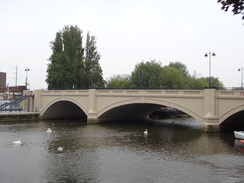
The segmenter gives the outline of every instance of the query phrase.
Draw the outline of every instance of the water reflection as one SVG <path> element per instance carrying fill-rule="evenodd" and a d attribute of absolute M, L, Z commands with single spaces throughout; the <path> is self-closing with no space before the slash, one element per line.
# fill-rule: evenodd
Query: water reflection
<path fill-rule="evenodd" d="M 44 121 L 35 123 L 25 124 L 0 125 L 0 164 L 5 166 L 0 166 L 0 175 L 2 182 L 112 182 L 224 182 L 238 182 L 243 180 L 242 175 L 244 161 L 239 146 L 237 148 L 233 133 L 202 133 L 200 125 L 191 118 L 174 119 L 151 121 L 130 121 L 115 123 L 97 124 L 87 125 L 83 123 L 75 121 Z M 17 139 L 21 139 L 22 145 L 18 147 L 13 146 L 12 142 Z M 63 153 L 58 153 L 58 147 L 63 147 Z M 51 129 L 53 133 L 46 133 L 47 128 Z M 147 135 L 144 134 L 145 129 L 149 130 Z"/>

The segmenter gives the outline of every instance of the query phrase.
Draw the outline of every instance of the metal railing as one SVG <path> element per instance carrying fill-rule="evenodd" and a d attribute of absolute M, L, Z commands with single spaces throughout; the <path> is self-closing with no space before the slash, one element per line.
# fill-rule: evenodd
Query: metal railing
<path fill-rule="evenodd" d="M 21 101 L 22 102 L 27 99 L 31 97 L 33 97 L 33 95 L 26 95 L 24 96 L 23 96 L 15 100 L 10 101 L 6 101 L 0 105 L 0 111 L 3 112 L 7 112 L 20 111 L 18 112 L 23 111 L 23 105 L 21 105 Z"/>

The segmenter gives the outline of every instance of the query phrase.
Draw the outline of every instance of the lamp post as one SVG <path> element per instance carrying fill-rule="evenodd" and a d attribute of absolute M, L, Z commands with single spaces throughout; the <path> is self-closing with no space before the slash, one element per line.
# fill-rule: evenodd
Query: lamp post
<path fill-rule="evenodd" d="M 27 90 L 28 80 L 28 71 L 30 71 L 30 69 L 28 68 L 25 69 L 26 73 L 26 81 L 25 82 L 26 88 Z"/>
<path fill-rule="evenodd" d="M 216 56 L 217 55 L 213 52 L 209 51 L 209 53 L 207 53 L 203 56 L 208 57 L 209 57 L 209 88 L 213 87 L 212 86 L 212 84 L 211 81 L 212 83 L 211 78 L 211 58 L 212 56 Z"/>
<path fill-rule="evenodd" d="M 243 90 L 243 67 L 241 68 L 239 68 L 238 71 L 241 71 L 241 90 Z"/>

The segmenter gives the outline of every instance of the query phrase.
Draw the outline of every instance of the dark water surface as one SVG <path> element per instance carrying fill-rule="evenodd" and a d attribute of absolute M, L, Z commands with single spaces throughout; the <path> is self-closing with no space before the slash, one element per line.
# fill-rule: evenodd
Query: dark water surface
<path fill-rule="evenodd" d="M 20 124 L 0 124 L 0 182 L 5 183 L 24 183 L 69 182 L 128 183 L 159 183 L 164 182 L 168 183 L 181 182 L 189 183 L 204 182 L 212 182 L 231 183 L 244 182 L 244 147 L 234 137 L 233 132 L 217 133 L 209 133 L 201 132 L 199 123 L 191 118 L 180 118 L 176 119 L 159 120 L 145 123 L 139 121 L 101 124 L 91 124 L 87 125 L 76 121 L 67 120 L 57 121 L 45 121 Z M 22 143 L 21 145 L 15 145 L 11 142 L 20 139 Z M 57 147 L 63 147 L 64 151 L 60 154 Z M 46 133 L 47 128 L 51 128 L 52 133 Z M 148 129 L 148 135 L 143 134 L 144 129 Z"/>

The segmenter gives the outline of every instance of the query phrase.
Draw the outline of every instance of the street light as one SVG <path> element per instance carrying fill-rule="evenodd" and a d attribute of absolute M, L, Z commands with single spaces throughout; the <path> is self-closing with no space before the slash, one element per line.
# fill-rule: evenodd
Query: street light
<path fill-rule="evenodd" d="M 241 68 L 239 68 L 238 71 L 241 71 L 241 88 L 243 91 L 243 67 Z"/>
<path fill-rule="evenodd" d="M 211 81 L 212 83 L 211 78 L 211 56 L 215 56 L 217 55 L 213 52 L 209 51 L 209 53 L 207 53 L 203 56 L 208 57 L 209 57 L 209 87 L 210 89 L 212 85 Z"/>
<path fill-rule="evenodd" d="M 27 90 L 28 80 L 28 71 L 30 71 L 30 69 L 28 68 L 25 69 L 26 73 L 26 81 L 25 82 L 26 88 Z"/>

